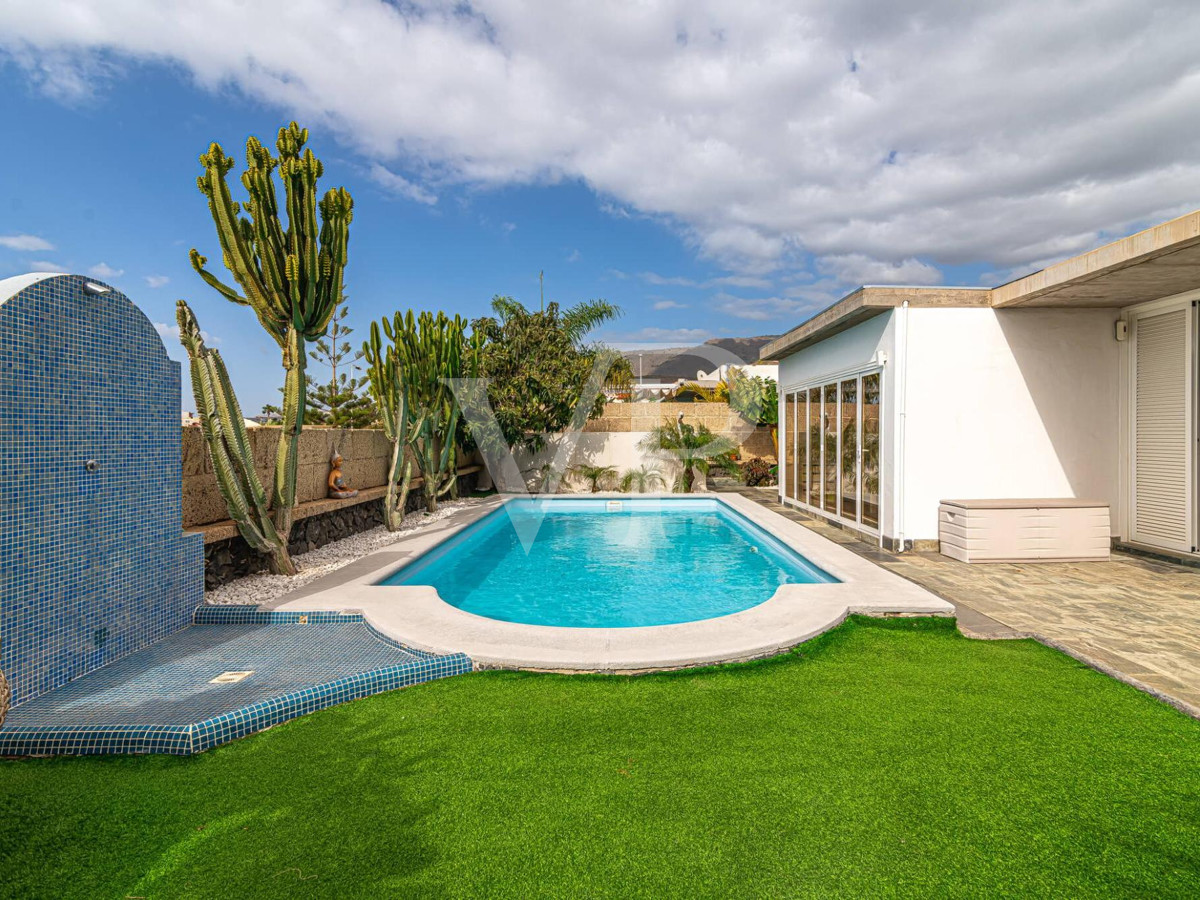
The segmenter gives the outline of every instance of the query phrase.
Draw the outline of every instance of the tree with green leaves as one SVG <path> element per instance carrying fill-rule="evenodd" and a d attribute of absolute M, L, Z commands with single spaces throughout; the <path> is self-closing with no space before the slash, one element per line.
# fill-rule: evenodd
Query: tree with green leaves
<path fill-rule="evenodd" d="M 483 340 L 480 376 L 489 379 L 487 396 L 507 446 L 537 450 L 544 446 L 546 434 L 560 432 L 571 423 L 598 355 L 615 358 L 616 354 L 603 347 L 586 343 L 587 336 L 594 328 L 621 315 L 618 307 L 603 300 L 586 301 L 563 310 L 555 301 L 545 304 L 544 310 L 530 311 L 512 297 L 496 296 L 492 302 L 493 316 L 480 318 L 472 323 L 473 332 Z M 604 397 L 600 392 L 589 414 L 594 417 L 603 411 Z"/>
<path fill-rule="evenodd" d="M 324 336 L 342 295 L 353 200 L 344 188 L 331 189 L 317 202 L 317 185 L 324 168 L 309 148 L 305 149 L 309 133 L 294 122 L 278 131 L 276 158 L 252 135 L 246 144 L 246 169 L 240 180 L 249 197 L 241 202 L 233 200 L 226 177 L 235 164 L 216 142 L 199 158 L 204 171 L 196 183 L 208 202 L 224 264 L 240 291 L 222 282 L 207 269 L 207 259 L 192 248 L 190 262 L 205 282 L 228 301 L 251 308 L 265 330 L 280 347 L 285 375 L 281 436 L 277 451 L 271 501 L 275 527 L 285 543 L 291 530 L 296 494 L 299 440 L 307 409 L 306 344 Z M 283 184 L 286 226 L 281 219 L 275 176 L 276 170 Z"/>
<path fill-rule="evenodd" d="M 730 367 L 725 380 L 728 386 L 728 401 L 731 408 L 749 422 L 758 425 L 775 425 L 778 421 L 778 403 L 777 382 L 773 379 L 747 375 L 738 367 Z"/>
<path fill-rule="evenodd" d="M 328 368 L 331 374 L 329 382 L 318 382 L 310 377 L 308 386 L 311 409 L 316 414 L 308 424 L 323 424 L 341 428 L 367 428 L 374 424 L 377 418 L 375 406 L 370 397 L 364 390 L 369 380 L 366 375 L 359 377 L 352 374 L 357 368 L 354 364 L 363 358 L 363 350 L 354 351 L 348 338 L 355 330 L 344 323 L 350 311 L 345 296 L 331 319 L 327 336 L 317 340 L 309 355 L 312 360 Z"/>

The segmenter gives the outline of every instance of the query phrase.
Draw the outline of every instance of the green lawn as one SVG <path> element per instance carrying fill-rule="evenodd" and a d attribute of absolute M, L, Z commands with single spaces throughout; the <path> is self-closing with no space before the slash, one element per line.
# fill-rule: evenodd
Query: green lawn
<path fill-rule="evenodd" d="M 1200 896 L 1200 723 L 1037 643 L 967 641 L 945 620 L 854 620 L 785 657 L 759 664 L 640 678 L 477 673 L 339 706 L 191 759 L 132 758 L 0 762 L 0 895 L 16 897 L 336 897 L 486 894 L 514 896 L 753 895 L 1051 895 Z"/>

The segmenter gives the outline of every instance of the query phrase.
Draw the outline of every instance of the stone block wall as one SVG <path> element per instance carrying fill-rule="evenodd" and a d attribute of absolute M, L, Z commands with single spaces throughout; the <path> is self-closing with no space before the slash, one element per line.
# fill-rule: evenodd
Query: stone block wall
<path fill-rule="evenodd" d="M 751 425 L 724 402 L 665 403 L 607 403 L 602 416 L 586 423 L 584 431 L 588 433 L 634 433 L 643 434 L 666 421 L 674 421 L 681 412 L 684 416 L 684 422 L 696 426 L 703 425 L 716 433 L 732 436 L 738 441 L 740 454 L 743 458 L 760 457 L 774 461 L 776 454 L 775 446 L 769 427 Z"/>
<path fill-rule="evenodd" d="M 373 429 L 356 430 L 306 426 L 301 435 L 297 490 L 298 504 L 327 497 L 327 480 L 332 452 L 336 449 L 344 457 L 343 472 L 351 487 L 361 489 L 385 485 L 391 457 L 391 445 L 381 430 Z M 184 426 L 182 433 L 183 487 L 183 524 L 186 529 L 227 519 L 228 513 L 211 468 L 201 428 Z M 273 477 L 276 450 L 282 431 L 280 427 L 267 426 L 249 430 L 249 439 L 254 450 L 256 471 L 269 492 Z"/>

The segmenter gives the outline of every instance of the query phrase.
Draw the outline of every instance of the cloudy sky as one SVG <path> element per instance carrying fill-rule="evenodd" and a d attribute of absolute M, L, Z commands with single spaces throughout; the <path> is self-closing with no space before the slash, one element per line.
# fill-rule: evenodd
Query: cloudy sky
<path fill-rule="evenodd" d="M 277 353 L 247 313 L 212 296 L 186 265 L 188 247 L 213 255 L 215 240 L 194 181 L 197 155 L 214 139 L 236 154 L 250 132 L 266 137 L 293 116 L 309 127 L 329 184 L 346 184 L 357 198 L 348 281 L 355 324 L 408 305 L 479 314 L 495 292 L 537 302 L 537 271 L 545 269 L 548 297 L 566 302 L 603 295 L 627 310 L 609 339 L 677 343 L 710 336 L 773 333 L 789 328 L 861 283 L 994 284 L 1200 205 L 1200 3 L 1117 0 L 1008 2 L 819 0 L 702 2 L 379 2 L 375 0 L 79 0 L 0 3 L 0 107 L 7 134 L 0 148 L 0 276 L 41 267 L 91 272 L 121 286 L 166 329 L 175 296 L 191 298 L 204 327 L 222 342 L 250 408 L 271 399 Z"/>

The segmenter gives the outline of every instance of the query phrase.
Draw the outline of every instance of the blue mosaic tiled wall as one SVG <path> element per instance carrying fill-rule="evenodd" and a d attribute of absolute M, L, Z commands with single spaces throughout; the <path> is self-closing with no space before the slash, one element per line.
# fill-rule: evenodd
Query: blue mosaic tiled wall
<path fill-rule="evenodd" d="M 203 598 L 203 538 L 182 532 L 180 436 L 180 368 L 170 359 L 151 321 L 125 296 L 114 289 L 96 296 L 83 288 L 91 280 L 78 276 L 59 275 L 0 280 L 0 569 L 0 666 L 12 684 L 15 706 L 183 628 Z M 99 466 L 88 472 L 89 459 Z"/>

